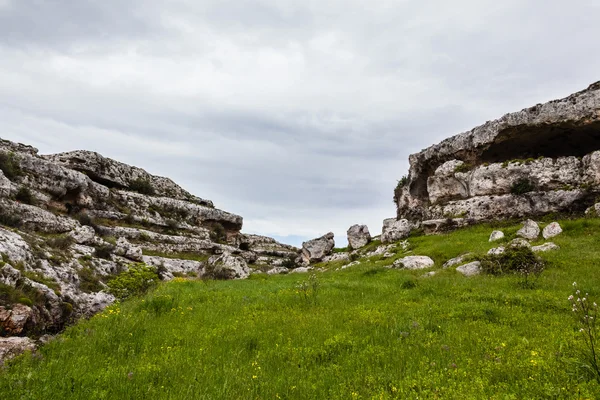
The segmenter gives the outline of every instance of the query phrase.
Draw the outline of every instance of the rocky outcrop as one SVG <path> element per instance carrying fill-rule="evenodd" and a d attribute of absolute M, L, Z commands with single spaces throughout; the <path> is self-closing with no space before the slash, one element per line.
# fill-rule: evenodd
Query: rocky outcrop
<path fill-rule="evenodd" d="M 592 205 L 600 190 L 600 108 L 600 82 L 566 98 L 539 105 L 510 114 L 443 141 L 411 156 L 409 176 L 396 188 L 395 197 L 398 218 L 416 222 L 448 218 L 461 218 L 474 221 L 534 216 L 555 212 L 582 212 Z"/>
<path fill-rule="evenodd" d="M 107 290 L 107 281 L 139 261 L 155 268 L 160 278 L 166 280 L 178 277 L 228 279 L 244 279 L 255 269 L 278 267 L 287 269 L 298 255 L 298 249 L 261 236 L 242 234 L 243 217 L 215 208 L 212 202 L 192 195 L 169 179 L 152 175 L 142 169 L 124 164 L 92 152 L 81 151 L 41 156 L 35 148 L 0 139 L 0 290 L 0 335 L 27 335 L 59 332 L 68 324 L 82 317 L 90 317 L 116 300 Z"/>
<path fill-rule="evenodd" d="M 355 250 L 363 247 L 367 245 L 371 240 L 371 236 L 367 226 L 365 225 L 353 225 L 348 229 L 347 233 L 347 237 L 350 249 Z"/>
<path fill-rule="evenodd" d="M 301 256 L 301 260 L 303 264 L 309 264 L 322 261 L 324 257 L 331 255 L 334 247 L 335 247 L 334 234 L 330 232 L 322 237 L 308 241 L 303 243 L 302 247 Z"/>

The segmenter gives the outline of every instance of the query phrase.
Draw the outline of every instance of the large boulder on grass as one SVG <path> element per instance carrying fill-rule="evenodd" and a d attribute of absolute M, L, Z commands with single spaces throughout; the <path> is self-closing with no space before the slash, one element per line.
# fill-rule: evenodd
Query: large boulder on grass
<path fill-rule="evenodd" d="M 383 220 L 383 225 L 381 238 L 381 242 L 385 244 L 395 242 L 407 238 L 410 234 L 412 225 L 410 224 L 408 220 L 404 219 L 397 220 L 396 218 L 391 218 Z"/>
<path fill-rule="evenodd" d="M 234 256 L 228 252 L 221 255 L 213 255 L 208 261 L 208 265 L 204 272 L 204 277 L 215 279 L 220 279 L 224 280 L 229 279 L 246 279 L 250 274 L 250 270 L 246 262 L 243 258 Z"/>
<path fill-rule="evenodd" d="M 517 233 L 516 235 L 528 240 L 533 240 L 537 239 L 540 234 L 540 228 L 538 224 L 534 221 L 530 219 L 524 222 L 523 226 Z"/>
<path fill-rule="evenodd" d="M 546 239 L 552 238 L 556 236 L 557 236 L 563 232 L 562 228 L 558 222 L 552 222 L 543 229 L 542 234 L 545 240 Z"/>
<path fill-rule="evenodd" d="M 324 257 L 331 255 L 334 247 L 335 247 L 334 234 L 331 232 L 319 238 L 308 241 L 303 243 L 302 248 L 301 255 L 301 259 L 303 264 L 308 264 L 322 261 Z"/>
<path fill-rule="evenodd" d="M 349 246 L 353 250 L 361 248 L 367 245 L 371 240 L 371 236 L 367 226 L 365 225 L 354 225 L 347 230 L 347 235 Z"/>

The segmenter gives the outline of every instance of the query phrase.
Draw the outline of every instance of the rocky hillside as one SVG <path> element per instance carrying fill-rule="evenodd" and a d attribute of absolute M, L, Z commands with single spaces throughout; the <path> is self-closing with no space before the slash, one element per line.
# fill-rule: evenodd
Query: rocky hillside
<path fill-rule="evenodd" d="M 121 163 L 92 152 L 80 151 L 51 155 L 39 155 L 36 148 L 0 139 L 0 314 L 0 335 L 38 335 L 60 331 L 67 324 L 81 317 L 93 315 L 116 299 L 106 291 L 106 282 L 135 263 L 141 262 L 156 268 L 161 279 L 185 276 L 224 279 L 244 279 L 254 270 L 264 272 L 285 272 L 298 255 L 298 249 L 261 236 L 242 234 L 243 217 L 215 208 L 212 202 L 192 195 L 169 179 L 152 175 L 141 169 Z"/>
<path fill-rule="evenodd" d="M 398 218 L 423 227 L 426 231 L 434 232 L 449 226 L 459 226 L 475 221 L 533 216 L 556 212 L 582 212 L 595 203 L 600 191 L 600 103 L 600 81 L 587 89 L 563 99 L 537 105 L 486 123 L 470 131 L 454 136 L 411 156 L 409 175 L 400 181 L 395 193 Z"/>

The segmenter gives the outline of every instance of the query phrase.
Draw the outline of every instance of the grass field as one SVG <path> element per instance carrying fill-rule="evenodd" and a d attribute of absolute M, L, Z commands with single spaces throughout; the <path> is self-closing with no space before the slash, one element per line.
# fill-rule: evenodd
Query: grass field
<path fill-rule="evenodd" d="M 385 268 L 398 256 L 385 260 L 377 258 L 340 271 L 336 263 L 313 275 L 256 276 L 246 281 L 203 281 L 179 279 L 162 285 L 146 296 L 115 305 L 90 320 L 79 323 L 37 352 L 17 358 L 0 375 L 0 397 L 10 399 L 438 399 L 600 399 L 600 386 L 583 368 L 581 358 L 582 338 L 568 301 L 573 281 L 593 299 L 600 299 L 600 219 L 561 220 L 564 233 L 552 240 L 562 249 L 542 255 L 550 263 L 532 289 L 521 288 L 518 276 L 481 276 L 466 278 L 451 269 L 440 268 L 444 261 L 467 251 L 483 254 L 494 245 L 487 242 L 492 227 L 483 225 L 460 230 L 447 235 L 410 237 L 410 254 L 431 256 L 436 262 L 436 276 L 421 278 L 425 271 L 404 271 Z M 503 227 L 509 241 L 519 226 Z"/>

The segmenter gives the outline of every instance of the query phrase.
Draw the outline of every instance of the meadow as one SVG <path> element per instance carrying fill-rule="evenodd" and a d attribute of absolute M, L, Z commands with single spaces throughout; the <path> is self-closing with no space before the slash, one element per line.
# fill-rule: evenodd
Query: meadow
<path fill-rule="evenodd" d="M 541 255 L 549 264 L 532 287 L 524 288 L 518 275 L 463 277 L 452 268 L 442 269 L 443 262 L 467 251 L 482 255 L 497 245 L 487 242 L 493 226 L 483 224 L 442 235 L 409 237 L 410 247 L 387 259 L 377 256 L 343 270 L 340 263 L 319 266 L 324 269 L 313 274 L 255 275 L 244 281 L 206 281 L 181 279 L 164 283 L 146 295 L 114 305 L 89 320 L 76 324 L 34 354 L 26 354 L 12 361 L 0 373 L 0 397 L 8 399 L 589 399 L 600 398 L 600 385 L 584 363 L 583 339 L 567 298 L 573 291 L 574 280 L 590 299 L 600 300 L 600 219 L 560 220 L 564 233 L 552 240 L 562 249 Z M 404 254 L 427 255 L 434 259 L 436 276 L 422 277 L 426 271 L 409 271 L 386 268 Z M 505 224 L 506 241 L 513 238 L 519 224 Z"/>

